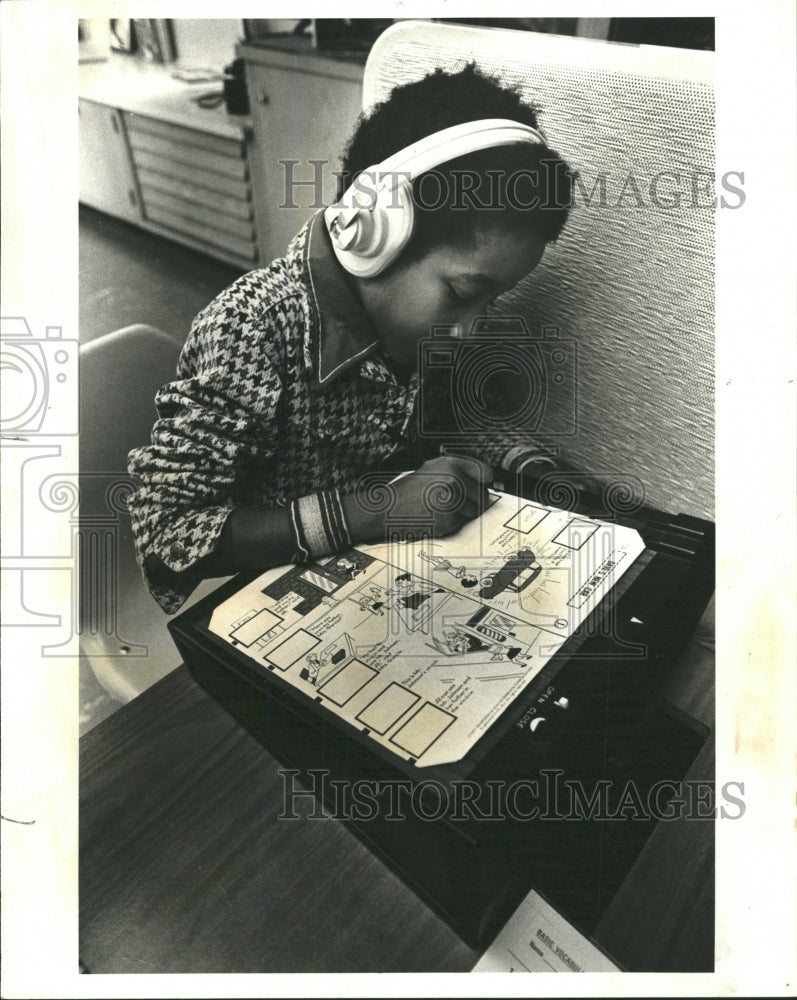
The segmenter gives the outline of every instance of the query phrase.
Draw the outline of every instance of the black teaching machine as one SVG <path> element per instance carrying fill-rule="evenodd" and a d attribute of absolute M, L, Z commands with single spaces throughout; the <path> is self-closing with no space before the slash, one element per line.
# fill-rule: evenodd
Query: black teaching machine
<path fill-rule="evenodd" d="M 640 507 L 617 521 L 641 534 L 645 550 L 598 607 L 464 757 L 454 763 L 421 768 L 374 743 L 363 729 L 341 719 L 325 696 L 301 694 L 264 658 L 257 664 L 250 636 L 233 645 L 208 630 L 212 611 L 249 581 L 239 576 L 171 622 L 170 631 L 194 678 L 287 768 L 287 801 L 309 788 L 473 946 L 485 945 L 533 884 L 581 926 L 590 927 L 611 898 L 651 827 L 630 814 L 618 824 L 630 781 L 642 801 L 656 783 L 680 781 L 708 733 L 656 699 L 657 682 L 680 655 L 714 589 L 714 530 L 707 520 Z M 575 784 L 588 799 L 605 789 L 602 823 L 571 800 Z M 573 513 L 595 517 L 607 514 L 599 498 L 581 495 Z M 344 788 L 368 789 L 369 802 L 347 800 Z M 526 497 L 537 500 L 540 480 L 526 479 Z M 517 582 L 528 566 L 521 560 L 507 569 Z M 310 567 L 304 578 L 323 577 L 324 566 Z M 346 562 L 357 566 L 355 551 Z"/>

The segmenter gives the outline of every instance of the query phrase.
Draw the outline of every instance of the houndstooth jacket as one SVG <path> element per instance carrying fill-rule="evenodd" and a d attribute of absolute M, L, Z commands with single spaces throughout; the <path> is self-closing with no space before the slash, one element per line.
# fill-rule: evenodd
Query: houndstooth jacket
<path fill-rule="evenodd" d="M 200 580 L 193 564 L 213 551 L 227 517 L 234 508 L 245 505 L 279 506 L 323 487 L 338 487 L 342 493 L 351 493 L 364 471 L 376 468 L 405 444 L 417 441 L 415 414 L 419 386 L 417 373 L 402 385 L 380 355 L 378 339 L 358 299 L 342 277 L 319 212 L 297 235 L 284 258 L 241 276 L 196 317 L 179 360 L 176 379 L 159 390 L 155 400 L 158 413 L 150 444 L 130 452 L 128 469 L 138 485 L 128 502 L 138 560 L 151 593 L 168 614 L 177 610 Z M 511 441 L 484 441 L 472 450 L 488 463 L 499 464 Z"/>

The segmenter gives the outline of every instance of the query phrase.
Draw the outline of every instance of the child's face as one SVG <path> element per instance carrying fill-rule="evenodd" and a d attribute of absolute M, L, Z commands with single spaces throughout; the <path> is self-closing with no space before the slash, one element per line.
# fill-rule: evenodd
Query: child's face
<path fill-rule="evenodd" d="M 357 280 L 361 299 L 388 355 L 401 366 L 416 367 L 418 342 L 431 335 L 431 327 L 436 324 L 458 324 L 461 328 L 461 336 L 467 335 L 474 317 L 483 314 L 491 300 L 516 284 L 539 264 L 545 248 L 545 241 L 533 236 L 523 236 L 490 230 L 479 234 L 475 245 L 467 247 L 438 246 L 422 259 L 403 264 L 401 260 L 383 276 Z"/>

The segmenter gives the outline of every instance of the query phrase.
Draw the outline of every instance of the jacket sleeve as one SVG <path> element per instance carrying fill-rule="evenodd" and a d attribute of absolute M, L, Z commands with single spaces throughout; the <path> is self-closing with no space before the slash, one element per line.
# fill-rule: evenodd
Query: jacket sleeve
<path fill-rule="evenodd" d="M 232 306 L 243 298 L 235 290 L 241 279 L 198 315 L 181 354 L 176 379 L 158 391 L 155 401 L 158 417 L 153 428 L 150 445 L 131 451 L 128 465 L 137 487 L 128 501 L 137 556 L 150 591 L 167 613 L 177 610 L 202 577 L 191 567 L 215 549 L 224 524 L 235 505 L 235 483 L 241 469 L 254 459 L 265 461 L 276 449 L 278 410 L 282 393 L 279 306 L 252 316 Z"/>
<path fill-rule="evenodd" d="M 552 453 L 545 445 L 535 442 L 531 435 L 519 433 L 515 435 L 503 434 L 484 434 L 476 435 L 465 442 L 467 452 L 489 465 L 496 471 L 516 473 L 527 464 L 545 468 L 557 468 L 558 464 Z"/>

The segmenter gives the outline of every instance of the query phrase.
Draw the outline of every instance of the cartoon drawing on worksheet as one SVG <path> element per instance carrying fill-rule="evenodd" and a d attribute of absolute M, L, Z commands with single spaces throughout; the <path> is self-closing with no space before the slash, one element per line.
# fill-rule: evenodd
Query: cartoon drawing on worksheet
<path fill-rule="evenodd" d="M 443 588 L 410 573 L 401 573 L 396 575 L 388 592 L 388 608 L 400 618 L 408 632 L 428 631 L 431 621 L 443 605 L 453 596 L 451 592 Z"/>
<path fill-rule="evenodd" d="M 494 611 L 484 604 L 466 619 L 454 619 L 445 615 L 442 637 L 433 637 L 431 647 L 448 658 L 468 657 L 469 662 L 512 662 L 515 666 L 525 667 L 531 655 L 531 649 L 538 636 L 537 630 Z"/>
<path fill-rule="evenodd" d="M 349 558 L 342 557 L 335 560 L 331 568 L 340 575 L 349 580 L 353 579 L 365 570 L 363 567 L 359 566 Z"/>
<path fill-rule="evenodd" d="M 465 565 L 455 567 L 450 560 L 442 556 L 432 555 L 425 551 L 419 552 L 420 558 L 432 564 L 433 571 L 437 573 L 446 573 L 453 577 L 463 589 L 470 589 L 479 585 L 479 576 L 469 571 Z"/>
<path fill-rule="evenodd" d="M 515 593 L 520 593 L 530 586 L 539 576 L 542 569 L 533 551 L 528 548 L 523 548 L 515 552 L 511 552 L 505 557 L 503 565 L 490 575 L 482 577 L 481 585 L 477 596 L 483 599 L 492 599 L 507 589 Z"/>
<path fill-rule="evenodd" d="M 308 654 L 303 661 L 305 665 L 301 668 L 300 677 L 315 686 L 319 686 L 329 680 L 338 670 L 343 669 L 354 656 L 355 652 L 355 645 L 351 636 L 347 632 L 343 632 L 318 653 L 314 651 Z"/>
<path fill-rule="evenodd" d="M 367 592 L 359 596 L 356 601 L 361 610 L 368 610 L 372 615 L 384 616 L 384 607 L 388 598 L 388 594 L 376 585 L 372 585 L 367 588 Z"/>
<path fill-rule="evenodd" d="M 446 538 L 369 546 L 330 556 L 311 564 L 277 568 L 252 581 L 214 610 L 209 630 L 280 684 L 299 687 L 319 707 L 355 727 L 359 734 L 418 768 L 459 760 L 538 673 L 644 549 L 643 539 L 634 530 L 502 495 L 482 516 Z"/>

